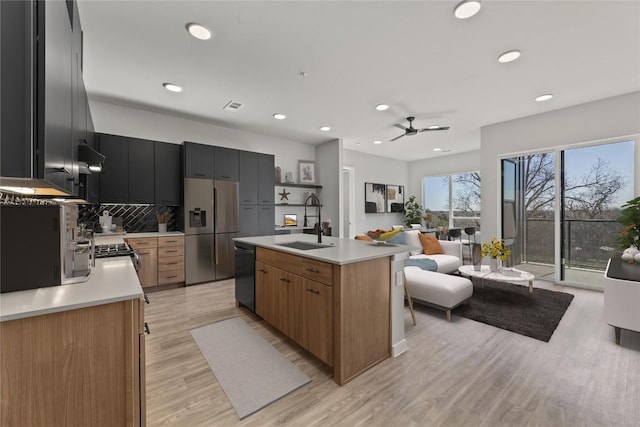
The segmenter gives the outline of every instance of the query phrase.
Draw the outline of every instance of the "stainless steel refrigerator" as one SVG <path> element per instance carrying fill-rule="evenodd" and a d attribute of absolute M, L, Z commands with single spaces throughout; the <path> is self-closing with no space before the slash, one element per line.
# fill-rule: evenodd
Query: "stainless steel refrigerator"
<path fill-rule="evenodd" d="M 223 279 L 233 277 L 235 273 L 234 258 L 234 244 L 232 239 L 238 236 L 238 182 L 191 178 L 186 178 L 184 182 L 185 257 L 185 281 L 187 285 Z"/>

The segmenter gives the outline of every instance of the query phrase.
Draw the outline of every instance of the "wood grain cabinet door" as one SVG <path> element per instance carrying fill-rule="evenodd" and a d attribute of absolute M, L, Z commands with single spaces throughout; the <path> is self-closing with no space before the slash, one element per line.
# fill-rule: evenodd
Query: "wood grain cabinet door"
<path fill-rule="evenodd" d="M 302 305 L 303 347 L 330 366 L 333 366 L 333 291 L 332 287 L 321 283 L 306 279 L 302 279 Z"/>

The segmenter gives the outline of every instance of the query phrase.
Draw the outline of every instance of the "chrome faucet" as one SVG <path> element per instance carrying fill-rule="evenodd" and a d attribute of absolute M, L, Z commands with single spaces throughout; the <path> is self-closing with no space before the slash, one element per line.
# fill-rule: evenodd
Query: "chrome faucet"
<path fill-rule="evenodd" d="M 319 199 L 315 193 L 311 193 L 305 200 L 304 205 L 305 214 L 304 215 L 304 221 L 303 226 L 308 227 L 307 203 L 311 200 L 312 205 L 316 204 L 317 208 L 318 232 L 318 243 L 322 243 L 322 237 L 323 231 L 321 217 L 321 204 Z M 314 217 L 313 214 L 309 216 Z"/>

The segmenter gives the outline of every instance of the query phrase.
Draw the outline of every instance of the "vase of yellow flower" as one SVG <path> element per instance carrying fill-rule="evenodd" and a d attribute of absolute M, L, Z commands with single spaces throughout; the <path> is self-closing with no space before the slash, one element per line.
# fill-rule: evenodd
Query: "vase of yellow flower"
<path fill-rule="evenodd" d="M 498 271 L 498 260 L 503 261 L 507 259 L 511 253 L 510 249 L 506 248 L 504 240 L 497 240 L 495 237 L 490 240 L 482 243 L 481 251 L 483 257 L 491 256 L 490 263 L 490 270 L 494 272 Z"/>

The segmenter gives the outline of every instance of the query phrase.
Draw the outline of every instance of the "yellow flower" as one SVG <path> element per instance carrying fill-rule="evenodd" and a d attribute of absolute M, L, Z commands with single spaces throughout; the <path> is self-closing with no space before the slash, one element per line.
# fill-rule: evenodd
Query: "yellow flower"
<path fill-rule="evenodd" d="M 490 256 L 493 258 L 498 258 L 503 261 L 507 259 L 511 254 L 511 250 L 506 248 L 503 240 L 498 241 L 496 238 L 493 238 L 488 241 L 483 242 L 481 248 L 481 252 L 483 257 Z"/>

